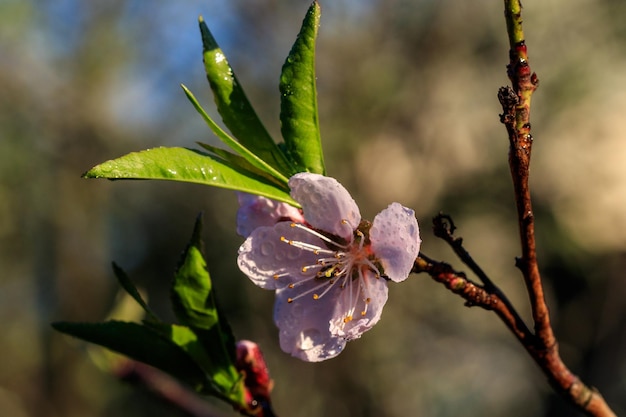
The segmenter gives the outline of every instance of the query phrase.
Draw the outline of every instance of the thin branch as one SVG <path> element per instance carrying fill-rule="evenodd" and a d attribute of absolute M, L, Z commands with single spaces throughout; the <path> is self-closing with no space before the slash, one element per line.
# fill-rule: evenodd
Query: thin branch
<path fill-rule="evenodd" d="M 512 89 L 500 89 L 498 96 L 505 112 L 501 118 L 507 129 L 510 144 L 509 155 L 509 164 L 513 181 L 519 225 L 522 255 L 518 260 L 517 265 L 522 271 L 529 294 L 536 333 L 547 347 L 555 343 L 550 323 L 549 314 L 545 299 L 537 262 L 534 228 L 534 219 L 529 186 L 529 170 L 533 139 L 530 132 L 530 115 L 531 97 L 538 84 L 537 76 L 531 71 L 522 26 L 521 5 L 519 0 L 505 0 L 505 15 L 510 46 L 510 61 L 507 67 L 509 77 L 512 83 Z"/>
<path fill-rule="evenodd" d="M 115 372 L 116 376 L 121 379 L 147 388 L 156 396 L 167 401 L 190 417 L 218 417 L 222 415 L 215 411 L 213 406 L 207 402 L 197 394 L 169 375 L 157 369 L 143 363 L 131 360 L 123 360 Z"/>
<path fill-rule="evenodd" d="M 433 260 L 420 253 L 419 257 L 415 260 L 412 272 L 419 273 L 427 273 L 432 278 L 443 285 L 452 292 L 460 296 L 466 301 L 465 305 L 469 307 L 477 306 L 487 310 L 493 311 L 520 342 L 529 354 L 542 370 L 555 390 L 589 416 L 602 417 L 617 417 L 610 408 L 601 395 L 595 388 L 589 388 L 565 366 L 558 353 L 558 347 L 556 343 L 547 348 L 543 346 L 541 340 L 531 332 L 515 311 L 510 309 L 510 304 L 503 302 L 499 295 L 490 293 L 482 286 L 469 280 L 462 272 L 457 272 L 448 264 Z"/>
<path fill-rule="evenodd" d="M 464 273 L 455 271 L 449 264 L 432 260 L 425 255 L 420 253 L 413 266 L 412 272 L 418 273 L 423 272 L 428 274 L 437 282 L 441 283 L 452 292 L 460 296 L 466 301 L 465 305 L 469 307 L 477 306 L 487 310 L 494 311 L 507 327 L 524 346 L 531 344 L 534 337 L 532 333 L 514 309 L 512 309 L 510 303 L 503 301 L 499 294 L 491 293 L 479 284 L 473 282 L 466 277 Z"/>
<path fill-rule="evenodd" d="M 485 290 L 491 295 L 496 297 L 501 302 L 508 313 L 514 317 L 518 328 L 522 328 L 523 321 L 516 310 L 513 305 L 503 292 L 495 285 L 489 277 L 476 262 L 469 253 L 463 246 L 463 237 L 454 237 L 454 232 L 456 227 L 451 216 L 440 212 L 433 220 L 433 227 L 434 235 L 448 243 L 458 257 L 482 282 Z M 526 331 L 525 334 L 531 334 L 524 323 L 523 327 Z M 528 336 L 523 338 L 528 341 Z"/>
<path fill-rule="evenodd" d="M 530 114 L 531 98 L 538 85 L 538 78 L 530 69 L 522 24 L 522 8 L 520 0 L 504 0 L 505 17 L 510 48 L 507 70 L 512 87 L 504 87 L 499 90 L 498 97 L 503 108 L 501 119 L 507 130 L 510 145 L 509 152 L 509 164 L 513 182 L 518 218 L 522 256 L 518 258 L 516 264 L 523 274 L 530 301 L 535 331 L 535 344 L 523 344 L 544 372 L 556 390 L 590 416 L 616 416 L 596 390 L 589 388 L 565 366 L 560 357 L 557 342 L 551 326 L 548 307 L 545 300 L 542 282 L 537 262 L 534 220 L 529 184 L 529 171 L 533 139 L 531 133 Z"/>
<path fill-rule="evenodd" d="M 455 237 L 454 234 L 456 227 L 451 216 L 440 212 L 433 220 L 433 231 L 435 236 L 440 238 L 450 245 L 450 246 L 462 262 L 471 269 L 481 281 L 489 292 L 493 293 L 499 291 L 488 276 L 465 249 L 463 246 L 463 239 L 460 237 Z"/>

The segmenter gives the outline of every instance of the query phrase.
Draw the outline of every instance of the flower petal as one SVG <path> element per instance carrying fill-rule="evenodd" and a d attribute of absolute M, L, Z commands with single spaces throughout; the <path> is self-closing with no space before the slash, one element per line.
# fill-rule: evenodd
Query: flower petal
<path fill-rule="evenodd" d="M 339 294 L 335 306 L 335 312 L 330 323 L 330 330 L 331 334 L 343 337 L 347 341 L 359 338 L 365 332 L 374 326 L 380 319 L 384 305 L 388 297 L 388 291 L 386 279 L 377 278 L 373 272 L 368 270 L 362 278 L 357 280 L 352 280 L 350 284 L 339 290 Z M 349 315 L 353 316 L 351 321 L 344 322 L 344 318 Z"/>
<path fill-rule="evenodd" d="M 346 342 L 345 338 L 333 336 L 329 330 L 329 322 L 333 313 L 332 300 L 326 299 L 330 294 L 316 300 L 309 296 L 303 296 L 288 304 L 288 298 L 294 295 L 289 288 L 276 291 L 276 301 L 274 311 L 274 320 L 279 329 L 279 338 L 281 349 L 287 353 L 304 361 L 317 362 L 335 357 L 344 349 Z"/>
<path fill-rule="evenodd" d="M 357 228 L 361 220 L 359 208 L 348 192 L 338 181 L 333 178 L 311 173 L 300 173 L 290 177 L 289 184 L 291 195 L 303 208 L 304 217 L 309 224 L 315 228 L 351 240 L 353 231 Z M 342 222 L 348 221 L 347 225 Z"/>
<path fill-rule="evenodd" d="M 287 219 L 295 222 L 304 223 L 304 218 L 300 210 L 290 205 L 260 196 L 241 192 L 237 192 L 238 196 L 239 208 L 237 214 L 237 233 L 241 236 L 248 237 L 256 228 L 266 226 L 271 227 L 279 221 Z"/>
<path fill-rule="evenodd" d="M 315 265 L 318 256 L 310 251 L 300 249 L 281 240 L 281 236 L 291 240 L 318 245 L 323 244 L 320 239 L 300 229 L 292 227 L 290 222 L 279 222 L 273 228 L 261 227 L 254 230 L 239 249 L 238 264 L 241 271 L 246 275 L 257 285 L 265 289 L 275 289 L 284 287 L 291 283 L 311 278 L 315 275 L 315 268 L 304 273 L 302 267 L 309 265 Z"/>
<path fill-rule="evenodd" d="M 418 224 L 413 211 L 397 203 L 393 203 L 375 217 L 370 232 L 370 237 L 372 244 L 372 250 L 384 268 L 384 274 L 396 283 L 402 281 L 408 277 L 419 251 L 421 240 L 419 234 Z"/>

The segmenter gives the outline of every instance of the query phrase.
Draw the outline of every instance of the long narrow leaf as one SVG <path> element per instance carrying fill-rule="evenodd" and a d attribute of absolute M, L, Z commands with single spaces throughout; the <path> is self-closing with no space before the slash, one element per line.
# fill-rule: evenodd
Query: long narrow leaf
<path fill-rule="evenodd" d="M 218 138 L 237 153 L 243 157 L 252 165 L 261 170 L 266 172 L 286 185 L 289 179 L 252 152 L 229 135 L 215 123 L 201 106 L 193 94 L 183 85 L 181 85 L 186 95 L 194 107 L 203 118 L 207 124 Z"/>
<path fill-rule="evenodd" d="M 287 188 L 280 188 L 266 179 L 214 156 L 205 154 L 199 151 L 175 147 L 171 148 L 161 147 L 131 153 L 116 159 L 105 162 L 96 166 L 84 174 L 84 178 L 131 179 L 143 179 L 166 180 L 196 183 L 230 189 L 259 195 L 296 205 L 295 201 L 289 196 Z"/>
<path fill-rule="evenodd" d="M 204 66 L 214 97 L 217 109 L 224 123 L 236 138 L 251 151 L 287 177 L 297 173 L 293 167 L 271 137 L 257 115 L 245 94 L 233 70 L 229 64 L 223 52 L 215 40 L 205 22 L 200 17 L 199 24 L 202 38 Z"/>
<path fill-rule="evenodd" d="M 251 165 L 245 158 L 221 148 L 216 147 L 202 142 L 195 142 L 201 147 L 210 155 L 215 155 L 217 158 L 226 162 L 233 166 L 235 166 L 264 178 L 272 183 L 275 183 L 279 188 L 283 188 L 284 184 L 268 174 Z"/>
<path fill-rule="evenodd" d="M 124 270 L 115 263 L 113 263 L 112 266 L 116 277 L 119 283 L 124 289 L 143 309 L 148 316 L 150 320 L 155 321 L 160 321 L 156 315 L 149 307 L 133 283 L 127 275 Z"/>
<path fill-rule="evenodd" d="M 205 343 L 198 334 L 200 331 L 184 326 L 173 324 L 149 322 L 144 325 L 158 332 L 185 351 L 206 374 L 210 382 L 210 386 L 206 393 L 219 394 L 220 397 L 227 399 L 235 405 L 245 405 L 243 398 L 242 385 L 241 387 L 242 379 L 233 362 L 224 363 L 221 357 L 216 357 L 214 352 L 206 349 Z M 220 336 L 215 333 L 214 336 Z"/>
<path fill-rule="evenodd" d="M 318 2 L 314 2 L 310 7 L 304 20 L 299 34 L 283 66 L 280 80 L 281 104 L 281 131 L 290 156 L 297 162 L 299 170 L 325 174 L 325 169 L 321 143 L 318 116 L 315 70 L 315 45 L 321 13 Z"/>
<path fill-rule="evenodd" d="M 202 370 L 183 349 L 154 330 L 136 323 L 117 321 L 108 321 L 101 323 L 81 323 L 59 322 L 51 324 L 56 330 L 81 339 L 107 348 L 127 356 L 138 361 L 151 365 L 176 377 L 198 390 L 205 389 L 208 382 Z"/>

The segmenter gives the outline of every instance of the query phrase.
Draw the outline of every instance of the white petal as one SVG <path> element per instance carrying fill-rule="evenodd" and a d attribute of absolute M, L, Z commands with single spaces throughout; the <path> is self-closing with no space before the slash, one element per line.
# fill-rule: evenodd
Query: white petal
<path fill-rule="evenodd" d="M 271 227 L 279 221 L 287 219 L 299 223 L 303 223 L 304 219 L 300 210 L 290 205 L 260 196 L 241 192 L 237 192 L 238 196 L 239 208 L 237 214 L 237 232 L 240 236 L 247 237 L 257 228 L 266 226 Z"/>
<path fill-rule="evenodd" d="M 274 320 L 279 329 L 279 338 L 281 349 L 287 353 L 304 361 L 317 362 L 335 357 L 342 351 L 346 343 L 344 338 L 333 336 L 329 330 L 329 323 L 333 310 L 333 302 L 325 296 L 315 301 L 311 296 L 303 296 L 290 303 L 286 302 L 288 298 L 293 296 L 293 290 L 285 289 L 276 291 L 276 301 L 274 311 Z"/>
<path fill-rule="evenodd" d="M 314 265 L 319 256 L 281 241 L 281 236 L 291 240 L 297 240 L 302 242 L 320 245 L 322 244 L 320 239 L 297 228 L 290 227 L 291 222 L 279 222 L 273 228 L 261 227 L 254 230 L 239 249 L 238 264 L 241 271 L 246 275 L 257 285 L 265 289 L 275 289 L 283 287 L 291 283 L 306 279 L 315 275 L 316 270 L 301 271 L 303 266 Z"/>
<path fill-rule="evenodd" d="M 370 232 L 370 237 L 372 244 L 372 249 L 376 257 L 381 263 L 384 269 L 384 274 L 396 283 L 402 281 L 408 277 L 419 251 L 421 240 L 419 234 L 418 224 L 413 211 L 397 203 L 392 203 L 389 207 L 378 214 L 374 219 Z"/>
<path fill-rule="evenodd" d="M 376 278 L 374 273 L 370 271 L 366 271 L 365 277 L 360 280 L 361 284 L 361 289 L 358 284 L 359 280 L 353 280 L 350 285 L 341 290 L 336 304 L 334 317 L 330 324 L 331 324 L 330 330 L 332 334 L 343 337 L 348 341 L 358 338 L 365 332 L 370 329 L 380 320 L 384 304 L 386 303 L 388 296 L 388 291 L 386 279 L 381 278 Z M 344 319 L 347 315 L 353 308 L 352 319 L 344 324 Z M 369 302 L 366 302 L 365 298 L 369 298 Z M 364 310 L 366 315 L 361 315 Z"/>
<path fill-rule="evenodd" d="M 359 208 L 348 192 L 338 181 L 333 178 L 311 173 L 300 173 L 290 177 L 289 184 L 291 195 L 303 208 L 304 217 L 309 224 L 315 228 L 348 239 L 352 238 L 352 233 L 358 226 L 361 220 Z M 348 221 L 347 225 L 341 222 L 343 220 Z"/>

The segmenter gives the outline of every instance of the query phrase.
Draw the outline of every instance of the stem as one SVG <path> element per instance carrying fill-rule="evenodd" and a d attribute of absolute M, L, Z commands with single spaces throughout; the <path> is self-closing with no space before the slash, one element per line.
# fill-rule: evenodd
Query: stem
<path fill-rule="evenodd" d="M 175 407 L 182 411 L 190 417 L 218 417 L 219 415 L 211 405 L 194 392 L 169 375 L 157 369 L 140 362 L 130 360 L 126 360 L 121 363 L 119 367 L 115 372 L 120 379 L 148 388 L 156 397 L 165 400 Z"/>
<path fill-rule="evenodd" d="M 551 328 L 548 309 L 545 302 L 542 284 L 537 264 L 534 228 L 534 218 L 531 201 L 529 183 L 529 172 L 532 144 L 530 117 L 531 96 L 537 86 L 537 76 L 530 70 L 522 26 L 520 0 L 505 0 L 505 14 L 510 45 L 510 62 L 507 67 L 509 77 L 513 85 L 514 96 L 510 93 L 511 100 L 503 102 L 503 107 L 506 117 L 503 121 L 507 129 L 510 144 L 509 155 L 509 164 L 513 180 L 521 242 L 522 256 L 518 259 L 517 264 L 524 276 L 529 293 L 536 332 L 547 347 L 555 343 Z"/>
<path fill-rule="evenodd" d="M 424 272 L 428 274 L 436 281 L 443 284 L 449 290 L 466 300 L 466 306 L 471 307 L 475 306 L 494 311 L 507 327 L 524 346 L 532 344 L 533 335 L 521 318 L 509 302 L 502 299 L 499 291 L 496 293 L 492 293 L 484 287 L 469 280 L 463 273 L 455 271 L 449 264 L 435 261 L 420 253 L 414 264 L 412 271 L 416 273 Z"/>
<path fill-rule="evenodd" d="M 471 307 L 476 306 L 494 312 L 519 341 L 533 359 L 545 373 L 554 389 L 589 416 L 604 417 L 617 417 L 597 390 L 588 387 L 575 375 L 567 368 L 560 358 L 556 343 L 547 348 L 541 344 L 541 339 L 531 332 L 510 303 L 504 301 L 498 293 L 491 293 L 484 287 L 469 280 L 463 273 L 455 271 L 450 265 L 442 262 L 435 261 L 420 253 L 419 257 L 415 260 L 412 272 L 419 273 L 424 272 L 451 291 L 466 300 L 466 306 Z"/>
<path fill-rule="evenodd" d="M 499 90 L 498 96 L 503 108 L 501 119 L 507 130 L 510 144 L 509 155 L 509 164 L 513 182 L 518 218 L 522 256 L 518 258 L 516 264 L 523 274 L 531 305 L 535 331 L 534 344 L 522 343 L 544 372 L 557 391 L 590 416 L 615 416 L 598 392 L 585 386 L 576 375 L 572 374 L 562 361 L 559 354 L 558 345 L 551 326 L 548 307 L 545 300 L 542 282 L 537 263 L 534 221 L 529 184 L 529 173 L 532 144 L 530 117 L 531 97 L 538 84 L 537 76 L 531 71 L 524 36 L 521 13 L 522 9 L 520 0 L 505 0 L 505 17 L 510 47 L 510 62 L 506 68 L 513 87 L 504 87 Z"/>

